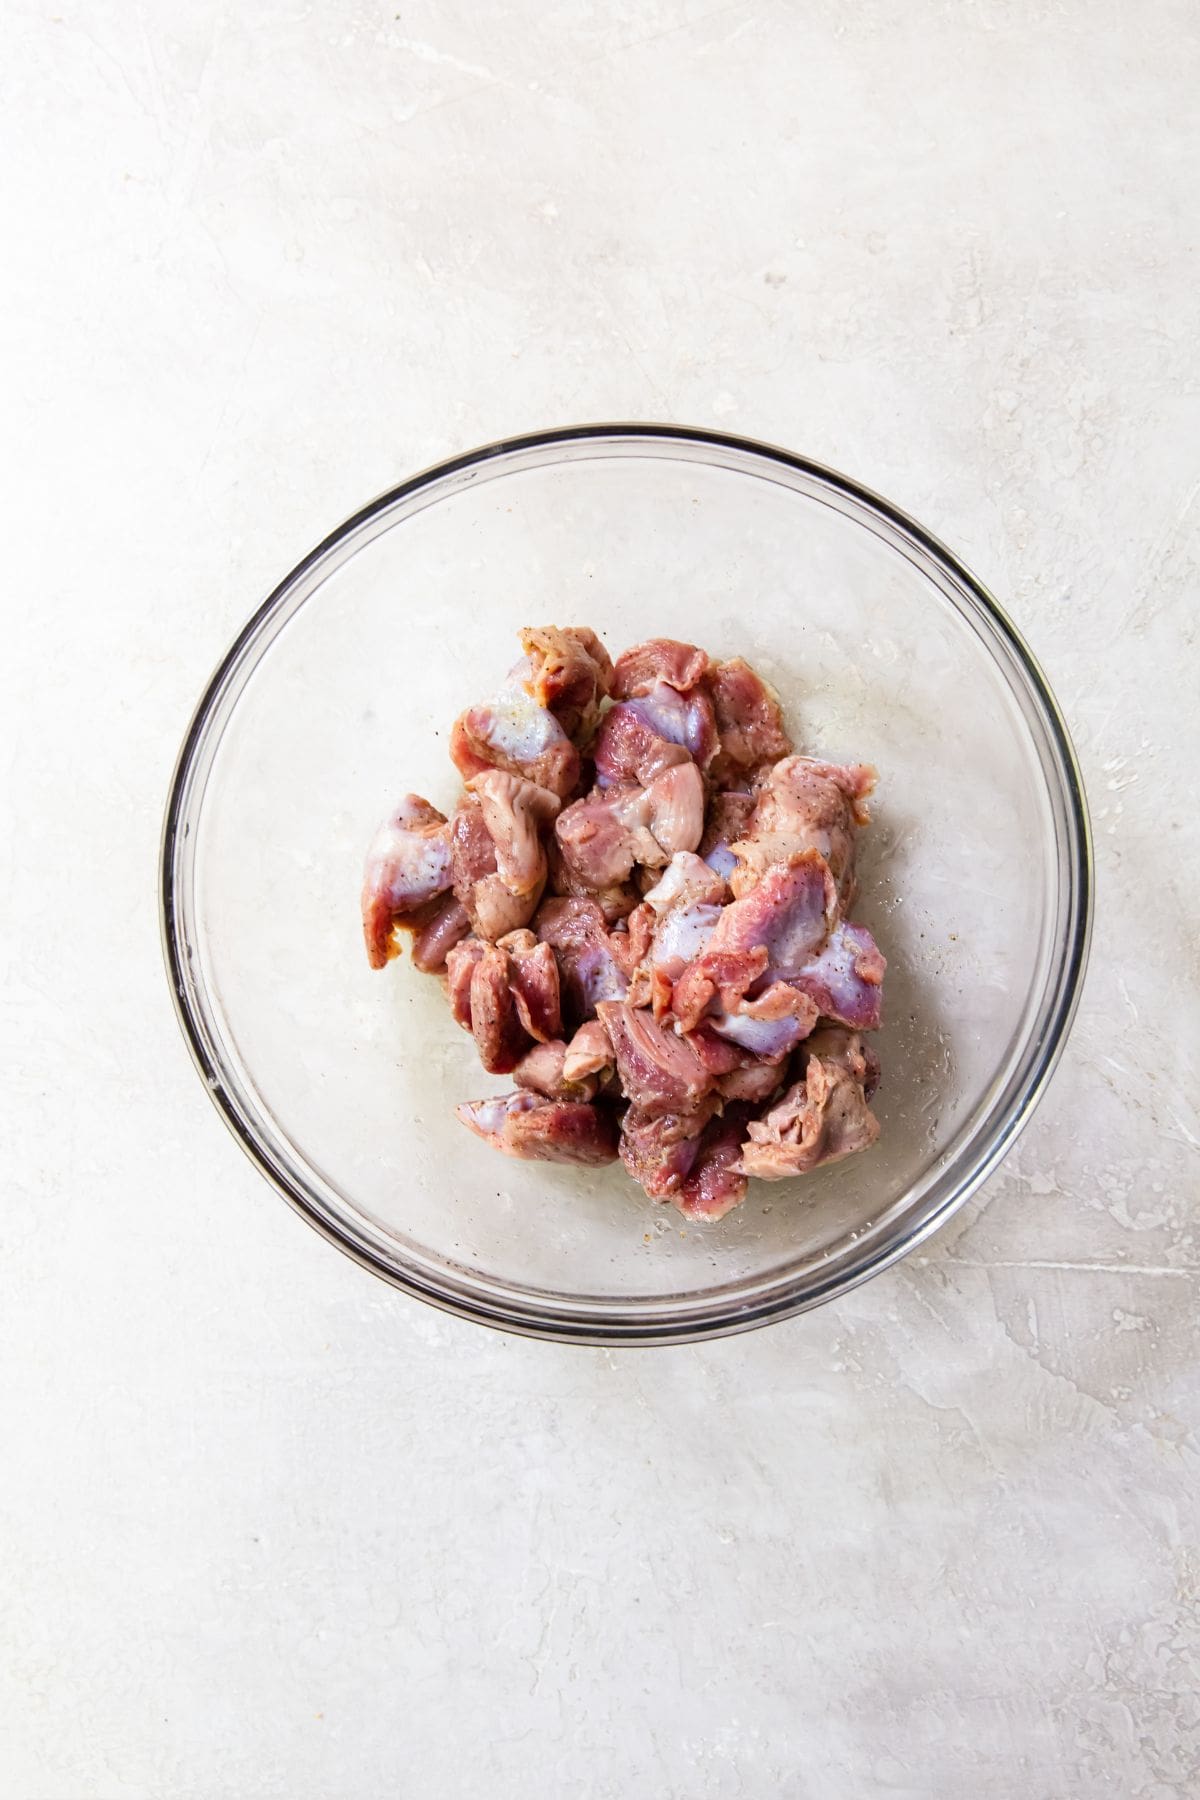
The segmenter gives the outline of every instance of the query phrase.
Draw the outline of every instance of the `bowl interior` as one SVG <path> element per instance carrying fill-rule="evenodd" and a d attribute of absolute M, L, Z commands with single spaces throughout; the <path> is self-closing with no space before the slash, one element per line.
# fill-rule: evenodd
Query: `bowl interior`
<path fill-rule="evenodd" d="M 451 468 L 362 517 L 295 574 L 247 631 L 211 693 L 183 762 L 168 860 L 183 1003 L 217 1095 L 272 1174 L 322 1222 L 382 1270 L 467 1309 L 544 1329 L 588 1318 L 592 1337 L 640 1329 L 727 1328 L 763 1305 L 804 1303 L 891 1253 L 943 1211 L 994 1153 L 1028 1093 L 1063 957 L 1065 829 L 1044 722 L 1014 652 L 948 563 L 870 502 L 820 475 L 729 447 L 635 434 L 534 447 Z M 456 1102 L 511 1085 L 481 1072 L 470 1039 L 452 1024 L 437 983 L 402 961 L 374 974 L 362 954 L 357 899 L 364 848 L 377 821 L 410 788 L 449 811 L 459 783 L 445 749 L 455 713 L 493 690 L 515 657 L 524 623 L 589 623 L 614 652 L 652 633 L 698 641 L 716 655 L 743 654 L 777 686 L 798 748 L 878 765 L 874 824 L 862 839 L 859 907 L 888 958 L 879 1144 L 870 1152 L 791 1184 L 752 1184 L 748 1203 L 718 1225 L 701 1228 L 649 1202 L 619 1168 L 586 1173 L 501 1159 L 454 1121 Z"/>

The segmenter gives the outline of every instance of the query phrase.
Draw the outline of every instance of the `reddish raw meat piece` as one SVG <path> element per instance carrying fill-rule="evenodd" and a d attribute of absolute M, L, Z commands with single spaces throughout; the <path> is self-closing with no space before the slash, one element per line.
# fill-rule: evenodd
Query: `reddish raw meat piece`
<path fill-rule="evenodd" d="M 652 804 L 648 791 L 635 783 L 623 783 L 603 792 L 598 790 L 567 807 L 556 820 L 555 835 L 565 865 L 589 890 L 600 891 L 625 883 L 636 864 L 665 860 L 649 828 Z"/>
<path fill-rule="evenodd" d="M 768 954 L 768 969 L 772 976 L 789 976 L 823 945 L 836 910 L 837 894 L 826 862 L 816 851 L 807 851 L 782 866 L 771 869 L 751 892 L 727 907 L 709 945 L 709 953 L 764 946 Z"/>
<path fill-rule="evenodd" d="M 716 725 L 709 697 L 700 689 L 685 697 L 661 682 L 650 693 L 617 705 L 606 715 L 593 748 L 598 782 L 603 786 L 631 778 L 645 785 L 663 768 L 692 757 L 703 768 L 711 761 L 717 746 Z"/>
<path fill-rule="evenodd" d="M 730 878 L 736 895 L 750 890 L 769 866 L 786 861 L 799 850 L 817 850 L 829 864 L 844 907 L 853 899 L 856 829 L 870 820 L 865 802 L 875 784 L 875 771 L 866 765 L 838 765 L 811 758 L 792 755 L 770 770 L 763 781 L 751 823 L 731 846 L 741 865 Z"/>
<path fill-rule="evenodd" d="M 483 1067 L 492 1074 L 510 1073 L 517 1065 L 529 1044 L 514 998 L 511 985 L 511 962 L 506 952 L 488 944 L 472 969 L 469 1000 L 472 1035 Z"/>
<path fill-rule="evenodd" d="M 644 900 L 628 915 L 623 928 L 610 932 L 610 943 L 613 954 L 622 970 L 628 977 L 632 976 L 649 952 L 657 922 L 653 911 Z"/>
<path fill-rule="evenodd" d="M 719 1092 L 731 1099 L 764 1101 L 782 1084 L 784 1064 L 773 1061 L 761 1061 L 756 1055 L 717 1033 L 708 1020 L 686 1035 L 712 1077 Z"/>
<path fill-rule="evenodd" d="M 699 1152 L 701 1136 L 717 1104 L 715 1094 L 686 1114 L 654 1112 L 635 1104 L 630 1106 L 623 1120 L 620 1141 L 620 1156 L 628 1172 L 653 1200 L 667 1200 L 676 1192 L 691 1170 Z"/>
<path fill-rule="evenodd" d="M 372 968 L 381 968 L 399 951 L 391 932 L 396 921 L 414 913 L 448 890 L 451 884 L 451 858 L 446 817 L 418 796 L 409 794 L 374 836 L 366 860 L 362 893 L 362 920 L 368 959 Z"/>
<path fill-rule="evenodd" d="M 665 768 L 685 762 L 690 758 L 685 744 L 667 739 L 630 703 L 613 707 L 605 716 L 592 749 L 598 784 L 602 789 L 629 782 L 645 785 Z"/>
<path fill-rule="evenodd" d="M 473 779 L 450 827 L 454 889 L 477 935 L 493 941 L 526 924 L 534 912 L 546 878 L 546 858 L 539 831 L 551 822 L 559 806 L 557 797 L 538 785 L 500 771 L 490 770 Z"/>
<path fill-rule="evenodd" d="M 722 782 L 790 754 L 792 746 L 783 726 L 780 704 L 757 674 L 740 656 L 711 666 L 707 681 L 713 704 L 720 747 L 711 773 Z"/>
<path fill-rule="evenodd" d="M 577 747 L 582 747 L 594 726 L 600 701 L 612 691 L 613 666 L 605 646 L 591 629 L 547 627 L 524 629 L 519 636 L 529 664 L 522 685 L 539 706 L 551 712 Z"/>
<path fill-rule="evenodd" d="M 645 1114 L 690 1111 L 712 1087 L 712 1078 L 698 1054 L 684 1037 L 657 1024 L 647 1011 L 618 1002 L 601 1002 L 596 1009 L 610 1037 L 623 1091 L 628 1099 L 637 1103 Z"/>
<path fill-rule="evenodd" d="M 469 1032 L 472 1028 L 470 993 L 474 970 L 489 946 L 477 938 L 470 936 L 450 949 L 446 959 L 446 991 L 454 1021 Z"/>
<path fill-rule="evenodd" d="M 574 1027 L 595 1016 L 597 1001 L 623 998 L 629 984 L 613 953 L 612 939 L 599 906 L 591 900 L 557 898 L 544 901 L 533 922 L 539 938 L 553 948 L 559 968 L 564 1016 Z"/>
<path fill-rule="evenodd" d="M 789 1178 L 869 1147 L 878 1137 L 880 1125 L 868 1107 L 862 1084 L 839 1061 L 812 1054 L 807 1057 L 804 1079 L 796 1083 L 760 1121 L 750 1121 L 740 1163 L 747 1176 L 770 1180 Z"/>
<path fill-rule="evenodd" d="M 683 973 L 675 983 L 672 1003 L 675 1016 L 684 1031 L 691 1032 L 718 1001 L 715 1011 L 729 1012 L 766 971 L 768 956 L 765 946 L 758 945 L 745 949 L 715 950 L 711 938 L 708 947 Z"/>
<path fill-rule="evenodd" d="M 416 967 L 426 973 L 437 973 L 444 967 L 448 951 L 471 931 L 470 921 L 465 910 L 451 892 L 440 901 L 415 936 L 412 951 L 412 959 Z"/>
<path fill-rule="evenodd" d="M 626 699 L 650 693 L 661 681 L 684 693 L 700 681 L 708 666 L 708 655 L 696 646 L 667 638 L 655 638 L 629 648 L 617 659 L 610 691 L 615 699 Z"/>
<path fill-rule="evenodd" d="M 642 895 L 631 880 L 597 888 L 592 887 L 567 863 L 556 835 L 549 835 L 545 845 L 548 867 L 547 891 L 551 896 L 581 898 L 596 901 L 610 925 L 625 918 L 638 906 Z"/>
<path fill-rule="evenodd" d="M 714 794 L 710 801 L 705 829 L 699 848 L 699 856 L 727 882 L 738 862 L 730 845 L 748 831 L 756 804 L 756 796 L 746 791 L 731 790 Z"/>
<path fill-rule="evenodd" d="M 459 1120 L 498 1151 L 519 1159 L 596 1166 L 617 1160 L 618 1124 L 608 1111 L 581 1101 L 552 1101 L 528 1090 L 460 1105 L 456 1110 Z"/>
<path fill-rule="evenodd" d="M 685 1217 L 713 1222 L 724 1216 L 745 1198 L 749 1181 L 741 1166 L 742 1145 L 750 1112 L 749 1107 L 735 1102 L 727 1106 L 723 1116 L 712 1118 L 699 1139 L 696 1156 L 689 1170 L 671 1197 L 672 1202 Z"/>
<path fill-rule="evenodd" d="M 549 944 L 534 942 L 531 947 L 510 951 L 510 985 L 519 1018 L 526 1033 L 540 1043 L 558 1038 L 562 1030 L 559 971 L 553 951 Z"/>
<path fill-rule="evenodd" d="M 704 789 L 700 771 L 689 761 L 663 770 L 646 788 L 627 782 L 593 793 L 567 807 L 557 819 L 555 834 L 565 865 L 589 891 L 601 892 L 625 883 L 636 866 L 660 867 L 679 850 L 694 850 L 703 829 Z"/>

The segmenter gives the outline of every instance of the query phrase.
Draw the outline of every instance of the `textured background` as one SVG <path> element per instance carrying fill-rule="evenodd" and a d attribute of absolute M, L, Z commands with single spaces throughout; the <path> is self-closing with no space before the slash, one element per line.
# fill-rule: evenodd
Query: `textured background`
<path fill-rule="evenodd" d="M 686 1800 L 1195 1795 L 1200 1777 L 1197 1238 L 1197 699 L 1200 17 L 1192 3 L 1024 0 L 470 5 L 8 1 L 0 66 L 4 252 L 3 836 L 5 1097 L 0 1110 L 0 1791 L 16 1800 L 296 1800 L 658 1793 Z M 160 810 L 178 736 L 209 669 L 242 618 L 302 551 L 366 497 L 439 455 L 530 426 L 626 414 L 717 424 L 782 442 L 851 472 L 927 521 L 996 589 L 1040 653 L 1074 728 L 1094 810 L 1100 890 L 1092 972 L 1067 1060 L 1018 1153 L 927 1251 L 836 1305 L 763 1334 L 686 1351 L 617 1355 L 512 1342 L 421 1310 L 339 1258 L 272 1196 L 221 1129 L 182 1050 L 160 968 L 153 890 Z"/>

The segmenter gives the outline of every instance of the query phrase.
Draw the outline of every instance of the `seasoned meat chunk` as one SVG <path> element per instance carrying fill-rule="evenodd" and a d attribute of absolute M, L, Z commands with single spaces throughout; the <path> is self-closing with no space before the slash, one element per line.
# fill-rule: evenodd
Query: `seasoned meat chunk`
<path fill-rule="evenodd" d="M 869 1147 L 878 1138 L 879 1123 L 869 1109 L 862 1084 L 839 1058 L 808 1055 L 804 1076 L 760 1120 L 747 1124 L 747 1140 L 742 1149 L 741 1167 L 748 1176 L 770 1180 L 788 1178 Z"/>
<path fill-rule="evenodd" d="M 446 818 L 421 797 L 410 794 L 381 826 L 372 840 L 366 860 L 362 893 L 362 919 L 368 958 L 373 968 L 381 968 L 398 952 L 391 933 L 396 922 L 412 915 L 451 887 L 451 859 Z"/>
<path fill-rule="evenodd" d="M 700 772 L 690 760 L 663 770 L 645 787 L 625 781 L 575 802 L 559 815 L 555 828 L 557 843 L 566 866 L 586 888 L 594 892 L 610 891 L 626 881 L 636 866 L 660 868 L 678 851 L 695 849 L 703 829 L 704 788 Z"/>
<path fill-rule="evenodd" d="M 533 663 L 527 657 L 511 671 L 505 686 L 495 700 L 467 708 L 453 724 L 449 751 L 457 769 L 466 781 L 489 769 L 497 769 L 529 780 L 562 798 L 569 794 L 579 780 L 579 754 L 560 721 L 527 690 L 526 681 L 533 679 Z"/>
<path fill-rule="evenodd" d="M 553 1101 L 531 1091 L 525 1090 L 461 1105 L 456 1109 L 459 1120 L 498 1151 L 519 1159 L 591 1166 L 604 1165 L 617 1159 L 618 1131 L 615 1119 L 608 1110 L 580 1101 Z"/>
<path fill-rule="evenodd" d="M 609 1034 L 623 1091 L 628 1099 L 637 1103 L 646 1114 L 690 1111 L 712 1087 L 712 1078 L 698 1054 L 683 1036 L 656 1023 L 648 1012 L 620 1002 L 600 1002 L 596 1011 Z"/>
<path fill-rule="evenodd" d="M 539 939 L 553 948 L 558 963 L 564 1016 L 567 1024 L 574 1028 L 595 1016 L 598 1001 L 624 998 L 629 983 L 613 952 L 612 939 L 599 905 L 586 899 L 555 899 L 544 901 L 533 922 Z"/>
<path fill-rule="evenodd" d="M 590 628 L 550 626 L 524 629 L 519 636 L 527 657 L 527 666 L 520 678 L 524 688 L 538 705 L 552 714 L 575 745 L 582 749 L 595 726 L 601 701 L 612 691 L 613 665 L 601 640 Z"/>
<path fill-rule="evenodd" d="M 701 1135 L 692 1166 L 671 1198 L 684 1217 L 711 1222 L 721 1218 L 743 1201 L 747 1193 L 748 1181 L 742 1165 L 742 1147 L 750 1108 L 733 1102 L 725 1108 L 723 1115 L 712 1118 Z"/>
<path fill-rule="evenodd" d="M 824 943 L 836 910 L 837 893 L 824 858 L 814 851 L 805 851 L 780 867 L 771 868 L 750 892 L 727 907 L 709 945 L 709 953 L 765 947 L 768 955 L 768 970 L 773 977 L 786 977 L 799 969 Z"/>
<path fill-rule="evenodd" d="M 662 682 L 683 693 L 696 686 L 708 668 L 708 656 L 696 646 L 667 638 L 654 638 L 632 647 L 617 659 L 611 689 L 614 698 L 627 699 L 650 693 Z"/>
<path fill-rule="evenodd" d="M 472 1034 L 483 1067 L 490 1073 L 511 1073 L 529 1046 L 529 1040 L 516 1005 L 511 983 L 511 962 L 506 952 L 489 944 L 472 967 L 469 1001 Z"/>
<path fill-rule="evenodd" d="M 705 829 L 698 854 L 727 882 L 738 863 L 731 846 L 748 831 L 756 806 L 756 796 L 751 792 L 734 789 L 715 793 L 710 801 Z"/>
<path fill-rule="evenodd" d="M 856 830 L 870 818 L 865 803 L 875 784 L 875 771 L 863 764 L 844 766 L 793 755 L 770 770 L 760 788 L 753 817 L 732 847 L 740 865 L 730 877 L 735 894 L 745 893 L 756 884 L 768 867 L 790 860 L 800 850 L 816 850 L 828 861 L 844 907 L 853 901 Z"/>
<path fill-rule="evenodd" d="M 728 785 L 731 779 L 790 754 L 792 745 L 784 729 L 779 701 L 755 672 L 740 656 L 711 666 L 707 679 L 719 738 L 719 750 L 712 769 L 713 777 Z"/>
<path fill-rule="evenodd" d="M 682 1114 L 648 1109 L 635 1102 L 626 1112 L 622 1125 L 619 1148 L 622 1161 L 631 1177 L 640 1184 L 651 1199 L 666 1200 L 676 1193 L 691 1171 L 699 1152 L 701 1137 L 718 1103 L 714 1093 L 690 1111 Z"/>
<path fill-rule="evenodd" d="M 624 780 L 635 780 L 645 785 L 664 768 L 689 759 L 706 768 L 718 745 L 711 701 L 701 689 L 687 696 L 660 682 L 651 692 L 613 707 L 605 717 L 592 750 L 599 784 L 605 786 Z"/>
<path fill-rule="evenodd" d="M 490 770 L 473 778 L 450 827 L 451 853 L 455 894 L 467 913 L 476 934 L 493 941 L 525 925 L 534 913 L 546 879 L 547 865 L 541 833 L 553 820 L 560 804 L 556 796 L 535 784 L 500 771 Z"/>

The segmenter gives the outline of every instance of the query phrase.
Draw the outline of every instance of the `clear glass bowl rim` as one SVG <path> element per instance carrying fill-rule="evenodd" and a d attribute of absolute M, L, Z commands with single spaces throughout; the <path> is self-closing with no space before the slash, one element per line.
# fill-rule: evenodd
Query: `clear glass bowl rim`
<path fill-rule="evenodd" d="M 1094 899 L 1094 868 L 1088 809 L 1080 770 L 1062 712 L 1035 656 L 994 596 L 943 543 L 901 509 L 829 466 L 765 442 L 700 427 L 627 421 L 552 428 L 498 440 L 429 466 L 374 498 L 331 532 L 290 571 L 254 612 L 218 664 L 194 712 L 176 761 L 164 812 L 159 869 L 160 930 L 167 976 L 183 1037 L 211 1099 L 236 1141 L 274 1188 L 319 1232 L 362 1266 L 411 1295 L 459 1317 L 536 1338 L 606 1346 L 683 1343 L 752 1329 L 822 1304 L 891 1266 L 938 1230 L 996 1168 L 1032 1115 L 1060 1058 L 1078 1005 L 1088 959 Z M 212 1052 L 193 996 L 181 926 L 178 873 L 193 775 L 231 675 L 261 628 L 311 569 L 357 531 L 396 504 L 448 478 L 495 460 L 543 452 L 534 466 L 550 466 L 565 447 L 641 440 L 698 451 L 728 452 L 794 471 L 838 494 L 902 533 L 965 589 L 1008 658 L 993 657 L 1027 709 L 1030 703 L 1042 726 L 1057 782 L 1055 815 L 1063 827 L 1058 847 L 1068 886 L 1067 920 L 1037 1023 L 1035 1050 L 1004 1107 L 979 1136 L 974 1156 L 922 1217 L 827 1278 L 780 1288 L 761 1300 L 739 1306 L 727 1291 L 711 1304 L 655 1311 L 652 1298 L 588 1307 L 564 1298 L 562 1306 L 539 1306 L 500 1283 L 486 1296 L 458 1285 L 448 1273 L 444 1283 L 389 1261 L 330 1212 L 318 1206 L 247 1120 L 228 1070 Z"/>

